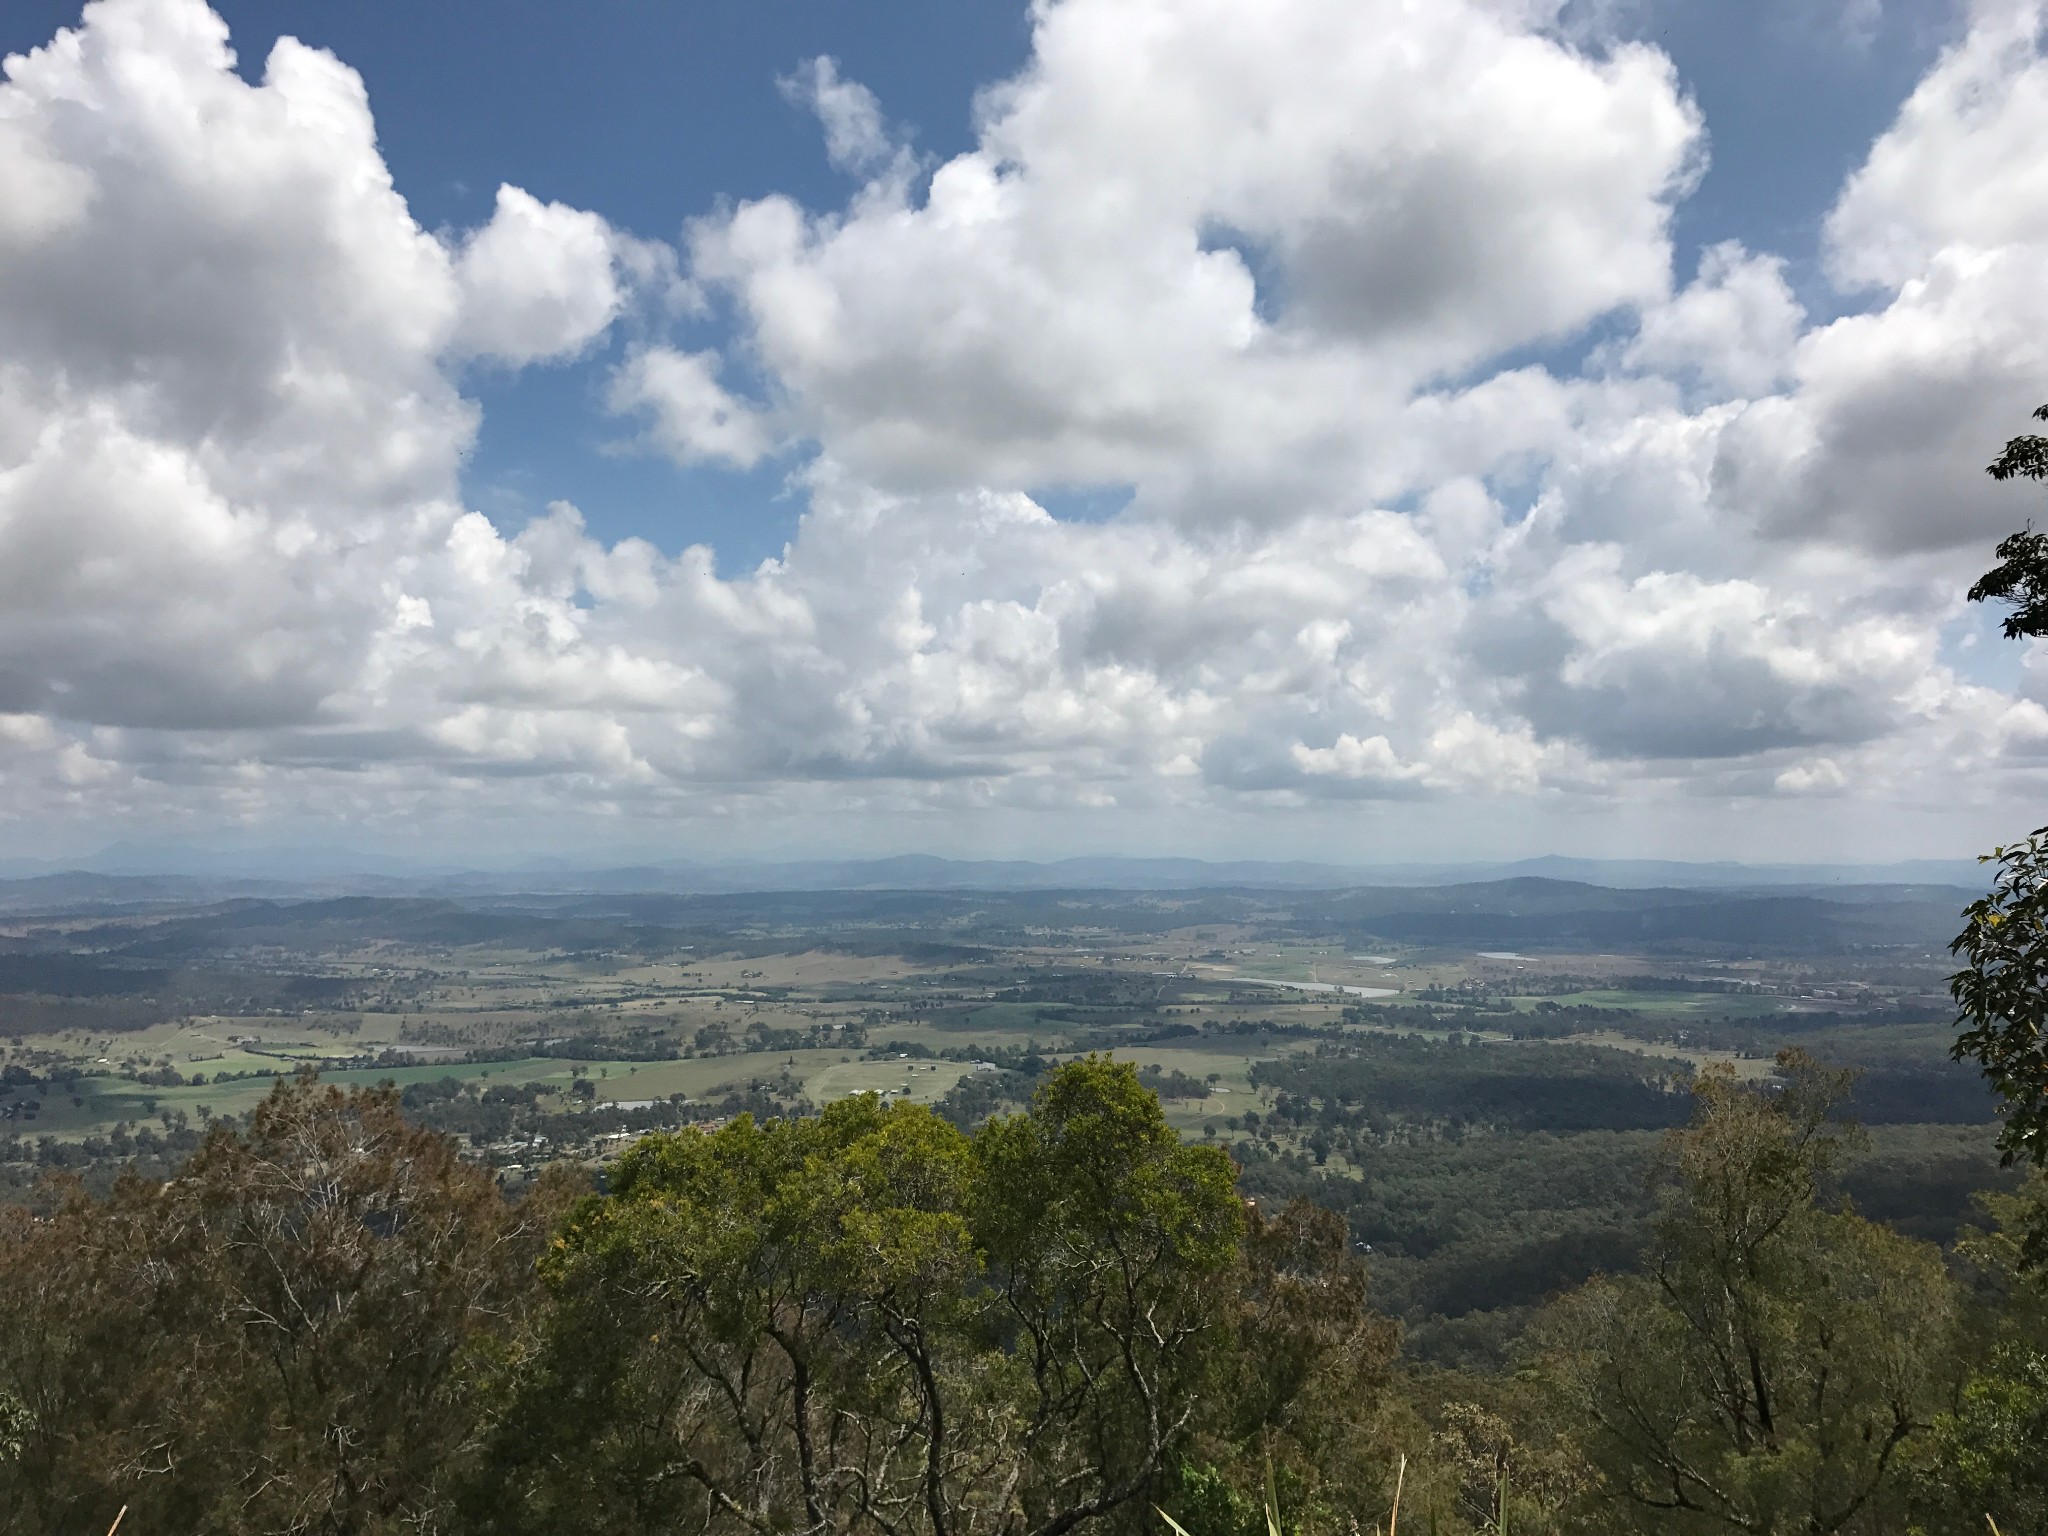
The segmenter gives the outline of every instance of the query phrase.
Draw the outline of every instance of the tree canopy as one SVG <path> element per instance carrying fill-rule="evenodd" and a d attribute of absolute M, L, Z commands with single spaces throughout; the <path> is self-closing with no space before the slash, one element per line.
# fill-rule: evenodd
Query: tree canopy
<path fill-rule="evenodd" d="M 2048 632 L 2048 534 L 2037 533 L 2029 526 L 2007 537 L 1995 549 L 1999 564 L 1976 581 L 1967 594 L 1970 601 L 2003 600 L 2012 605 L 2002 625 L 2006 638 L 2034 637 Z M 2020 477 L 2040 481 L 2048 477 L 2048 437 L 2028 434 L 2010 438 L 1999 456 L 1986 468 L 1989 475 L 2001 482 Z M 2048 404 L 2036 409 L 2035 419 L 2048 420 Z"/>
<path fill-rule="evenodd" d="M 1595 1486 L 1606 1529 L 1667 1533 L 1733 1531 L 1765 1536 L 1892 1528 L 1910 1486 L 1904 1474 L 1908 1449 L 1928 1440 L 1945 1401 L 1957 1300 L 1938 1251 L 1846 1211 L 1828 1211 L 1816 1198 L 1843 1145 L 1844 1129 L 1830 1117 L 1848 1081 L 1793 1051 L 1779 1057 L 1782 1086 L 1774 1092 L 1741 1085 L 1725 1069 L 1700 1076 L 1694 1122 L 1672 1139 L 1673 1176 L 1646 1273 L 1594 1281 L 1559 1304 L 1545 1327 L 1553 1343 L 1545 1368 L 1601 1477 Z"/>
<path fill-rule="evenodd" d="M 74 1190 L 54 1216 L 38 1220 L 22 1207 L 0 1208 L 0 1441 L 0 1532 L 104 1530 L 122 1504 L 138 1531 L 382 1533 L 437 1528 L 463 1464 L 477 1357 L 508 1337 L 529 1288 L 522 1284 L 550 1221 L 545 1199 L 510 1206 L 485 1171 L 460 1159 L 451 1141 L 405 1124 L 392 1091 L 344 1092 L 307 1081 L 279 1086 L 244 1131 L 219 1122 L 176 1180 L 163 1184 L 127 1176 L 100 1202 Z"/>
<path fill-rule="evenodd" d="M 1230 1304 L 1244 1221 L 1227 1156 L 1181 1143 L 1130 1068 L 1092 1057 L 1055 1072 L 1027 1113 L 991 1121 L 971 1138 L 922 1106 L 855 1097 L 812 1116 L 650 1138 L 619 1162 L 608 1192 L 575 1210 L 542 1265 L 554 1308 L 508 1422 L 499 1453 L 522 1494 L 509 1520 L 552 1530 L 571 1520 L 651 1530 L 982 1533 L 1057 1536 L 1147 1490 L 1187 1431 L 1230 1335 Z"/>
<path fill-rule="evenodd" d="M 1977 1061 L 2003 1101 L 2000 1146 L 2007 1164 L 2024 1157 L 2037 1164 L 2048 1163 L 2048 950 L 2048 827 L 2041 827 L 2019 842 L 1998 847 L 1982 861 L 1998 866 L 1992 891 L 1965 910 L 1965 927 L 1949 946 L 1966 964 L 1949 979 L 1960 1031 L 1953 1055 Z M 1967 595 L 1972 602 L 1998 598 L 2012 605 L 2003 625 L 2009 639 L 2048 635 L 2048 536 L 2027 527 L 2003 540 L 1996 549 L 2001 564 L 1980 578 Z M 1987 471 L 1996 479 L 2048 479 L 2048 438 L 2026 434 L 2012 439 Z M 2048 421 L 2048 405 L 2033 414 Z"/>

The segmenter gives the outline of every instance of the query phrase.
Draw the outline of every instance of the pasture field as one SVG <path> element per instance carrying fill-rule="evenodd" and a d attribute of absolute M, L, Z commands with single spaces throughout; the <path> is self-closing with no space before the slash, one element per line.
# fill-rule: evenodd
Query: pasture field
<path fill-rule="evenodd" d="M 471 1099 L 518 1088 L 518 1113 L 603 1121 L 626 1108 L 713 1119 L 736 1104 L 775 1113 L 864 1091 L 906 1097 L 967 1118 L 1020 1102 L 1049 1062 L 1104 1050 L 1169 1084 L 1167 1115 L 1184 1134 L 1242 1141 L 1273 1101 L 1260 1070 L 1306 1053 L 1355 1054 L 1383 1035 L 1504 1050 L 1520 1037 L 1617 1053 L 1677 1071 L 1725 1061 L 1747 1076 L 1766 1072 L 1772 1042 L 1812 1030 L 1858 1059 L 1891 1066 L 1938 1054 L 1943 1027 L 1899 1010 L 1939 985 L 1933 948 L 1779 952 L 1689 941 L 1665 950 L 1515 941 L 1511 932 L 1580 900 L 1597 926 L 1628 894 L 1526 880 L 1502 888 L 1504 938 L 1429 936 L 1429 925 L 1473 927 L 1466 892 L 1048 894 L 760 896 L 719 901 L 593 897 L 492 907 L 418 901 L 225 905 L 135 913 L 53 912 L 0 932 L 0 1069 L 0 1135 L 23 1145 L 80 1142 L 125 1126 L 246 1114 L 278 1076 L 314 1069 L 327 1081 L 426 1090 L 450 1079 Z M 1257 1141 L 1297 1151 L 1302 1137 L 1261 1124 Z M 1869 903 L 1836 916 L 1869 927 Z"/>
<path fill-rule="evenodd" d="M 139 1027 L 35 1029 L 0 1021 L 6 1057 L 66 1070 L 67 1090 L 42 1095 L 33 1134 L 72 1139 L 181 1111 L 191 1117 L 246 1114 L 274 1076 L 310 1068 L 336 1084 L 440 1082 L 534 1086 L 564 1105 L 577 1078 L 592 1081 L 591 1106 L 677 1098 L 703 1103 L 755 1080 L 773 1079 L 813 1103 L 871 1090 L 938 1104 L 982 1057 L 1101 1049 L 1136 1065 L 1213 1082 L 1209 1097 L 1169 1100 L 1171 1121 L 1197 1136 L 1260 1101 L 1253 1069 L 1337 1036 L 1387 1029 L 1434 1038 L 1505 1039 L 1546 1004 L 1587 1016 L 1589 1026 L 1555 1037 L 1692 1064 L 1728 1060 L 1747 1076 L 1769 1070 L 1767 1060 L 1684 1038 L 1688 1021 L 1761 1022 L 1814 1010 L 1823 1000 L 1789 986 L 1774 995 L 1613 987 L 1518 987 L 1617 963 L 1609 956 L 1551 955 L 1529 962 L 1437 950 L 1354 954 L 1331 944 L 1242 944 L 1221 960 L 1207 930 L 1124 944 L 1104 939 L 1076 956 L 1035 944 L 978 957 L 973 966 L 797 945 L 787 953 L 612 955 L 486 945 L 454 956 L 385 940 L 367 950 L 331 949 L 316 958 L 337 983 L 361 987 L 348 1008 L 199 1012 L 150 1020 Z M 1246 984 L 1281 981 L 1364 987 L 1392 995 L 1372 998 Z M 1454 999 L 1417 1018 L 1424 994 Z M 1600 1027 L 1602 1014 L 1630 1021 L 1631 1033 Z M 1644 1037 L 1669 1022 L 1673 1039 Z"/>

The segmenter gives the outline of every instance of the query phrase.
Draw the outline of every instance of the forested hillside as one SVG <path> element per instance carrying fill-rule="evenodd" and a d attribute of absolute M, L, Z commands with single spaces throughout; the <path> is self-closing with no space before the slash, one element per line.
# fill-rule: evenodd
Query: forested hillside
<path fill-rule="evenodd" d="M 93 1530 L 125 1506 L 134 1529 L 240 1532 L 866 1531 L 1046 1535 L 1091 1528 L 1255 1535 L 1269 1497 L 1289 1533 L 1392 1524 L 1436 1531 L 1975 1531 L 1995 1506 L 2009 1530 L 2035 1530 L 2048 1511 L 2039 1437 L 2048 1423 L 2048 1300 L 2021 1251 L 2048 1211 L 2043 1180 L 1985 1203 L 1986 1223 L 1950 1251 L 1871 1219 L 1840 1194 L 1858 1137 L 1837 1115 L 1849 1078 L 1789 1052 L 1769 1086 L 1710 1069 L 1682 1090 L 1589 1051 L 1558 1058 L 1559 1121 L 1599 1118 L 1603 1094 L 1653 1093 L 1674 1130 L 1609 1132 L 1616 1161 L 1537 1162 L 1549 1189 L 1503 1200 L 1514 1175 L 1483 1136 L 1431 1154 L 1483 1228 L 1510 1211 L 1572 1213 L 1526 1235 L 1602 1273 L 1555 1294 L 1533 1283 L 1509 1358 L 1475 1371 L 1414 1361 L 1352 1231 L 1400 1229 L 1399 1178 L 1342 1218 L 1304 1199 L 1245 1198 L 1222 1151 L 1181 1141 L 1131 1067 L 1085 1056 L 1046 1075 L 1029 1108 L 965 1132 L 920 1105 L 847 1098 L 822 1112 L 650 1136 L 593 1180 L 567 1165 L 510 1199 L 445 1136 L 408 1125 L 395 1092 L 281 1082 L 245 1126 L 216 1123 L 173 1182 L 127 1175 L 102 1198 L 75 1188 L 41 1211 L 12 1207 L 0 1237 L 0 1532 Z M 1352 1058 L 1288 1080 L 1281 1103 L 1350 1102 L 1359 1116 L 1434 1114 L 1422 1047 L 1396 1047 L 1383 1083 Z M 1454 1297 L 1460 1274 L 1408 1231 L 1414 1267 L 1394 1280 Z"/>

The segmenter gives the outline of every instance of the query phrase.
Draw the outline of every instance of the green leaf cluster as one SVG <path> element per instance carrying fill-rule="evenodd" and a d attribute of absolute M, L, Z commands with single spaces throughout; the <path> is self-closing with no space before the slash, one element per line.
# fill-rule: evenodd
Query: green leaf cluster
<path fill-rule="evenodd" d="M 1738 1531 L 1757 1536 L 1903 1528 L 1915 1458 L 1925 1453 L 1955 1371 L 1958 1297 L 1939 1250 L 1816 1199 L 1846 1140 L 1830 1112 L 1847 1087 L 1846 1078 L 1788 1051 L 1779 1060 L 1782 1087 L 1771 1093 L 1744 1086 L 1724 1072 L 1702 1074 L 1694 1123 L 1671 1140 L 1672 1180 L 1645 1273 L 1596 1280 L 1562 1301 L 1546 1320 L 1543 1371 L 1599 1476 L 1596 1501 L 1611 1529 L 1663 1533 Z"/>
<path fill-rule="evenodd" d="M 2038 1164 L 2048 1159 L 2048 826 L 2017 843 L 1997 848 L 1987 859 L 1998 867 L 1992 891 L 1965 910 L 1965 926 L 1950 947 L 1966 964 L 1949 981 L 1959 1013 L 1955 1057 L 1976 1060 L 2003 1101 L 2000 1146 L 2008 1165 L 2023 1157 Z"/>
<path fill-rule="evenodd" d="M 1182 1145 L 1130 1068 L 1092 1056 L 1056 1071 L 1025 1113 L 991 1121 L 971 1138 L 922 1106 L 850 1098 L 815 1116 L 648 1138 L 617 1164 L 609 1189 L 572 1213 L 541 1264 L 552 1305 L 511 1386 L 494 1454 L 510 1497 L 478 1517 L 507 1529 L 629 1522 L 638 1530 L 1013 1532 L 1053 1536 L 1123 1506 L 1152 1485 L 1187 1431 L 1231 1338 L 1230 1310 L 1244 1220 L 1229 1159 L 1214 1149 Z"/>
<path fill-rule="evenodd" d="M 392 1533 L 438 1528 L 448 1514 L 477 1420 L 477 1365 L 510 1331 L 532 1288 L 527 1278 L 549 1217 L 544 1201 L 508 1206 L 485 1171 L 458 1158 L 453 1143 L 405 1124 L 391 1092 L 344 1093 L 305 1081 L 279 1086 L 243 1132 L 218 1123 L 175 1181 L 125 1177 L 102 1202 L 74 1190 L 52 1216 L 0 1209 L 0 1531 L 13 1536 L 105 1528 L 124 1504 L 130 1529 L 155 1531 Z"/>

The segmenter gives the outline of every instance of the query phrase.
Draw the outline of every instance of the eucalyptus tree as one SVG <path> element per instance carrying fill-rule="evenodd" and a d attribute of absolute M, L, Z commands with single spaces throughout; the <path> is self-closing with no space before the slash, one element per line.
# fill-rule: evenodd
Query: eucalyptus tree
<path fill-rule="evenodd" d="M 547 1326 L 517 1370 L 475 1516 L 483 1527 L 906 1536 L 1055 1536 L 1134 1503 L 1184 1441 L 1228 1345 L 1243 1215 L 1229 1159 L 1217 1149 L 1182 1145 L 1130 1068 L 1092 1057 L 1055 1071 L 1026 1113 L 990 1121 L 971 1138 L 923 1107 L 857 1096 L 814 1116 L 648 1138 L 615 1166 L 608 1191 L 572 1213 L 542 1264 L 552 1303 Z"/>
<path fill-rule="evenodd" d="M 1997 848 L 1982 861 L 1997 866 L 1993 889 L 1965 911 L 1965 926 L 1950 948 L 1965 964 L 1950 980 L 1960 1031 L 1953 1055 L 1977 1061 L 2002 1101 L 2001 1154 L 2008 1165 L 2023 1159 L 2048 1166 L 2048 827 L 2040 827 L 2021 840 Z M 1967 592 L 1970 601 L 2000 601 L 2009 605 L 2002 627 L 2008 639 L 2048 636 L 2048 536 L 2027 525 L 1997 545 L 1998 563 Z M 1996 480 L 2048 480 L 2048 437 L 2028 434 L 2012 438 L 1987 470 Z M 2036 1231 L 2029 1245 L 2030 1260 L 2048 1259 L 2048 1231 Z M 2048 421 L 2048 405 L 2035 410 L 2035 418 Z"/>
<path fill-rule="evenodd" d="M 553 1215 L 545 1202 L 509 1205 L 487 1171 L 461 1159 L 451 1140 L 405 1124 L 391 1090 L 345 1092 L 304 1080 L 278 1086 L 243 1128 L 219 1120 L 176 1179 L 167 1183 L 125 1175 L 104 1200 L 75 1189 L 52 1216 L 0 1207 L 0 1533 L 104 1530 L 125 1504 L 124 1528 L 156 1531 L 377 1536 L 447 1530 L 448 1497 L 474 1444 L 481 1366 L 539 1294 L 532 1268 Z"/>
<path fill-rule="evenodd" d="M 1817 1199 L 1845 1147 L 1847 1132 L 1832 1116 L 1848 1079 L 1788 1051 L 1776 1087 L 1745 1086 L 1724 1069 L 1700 1075 L 1695 1120 L 1671 1139 L 1671 1178 L 1644 1273 L 1594 1281 L 1560 1302 L 1548 1320 L 1544 1372 L 1595 1470 L 1600 1529 L 1674 1536 L 1712 1532 L 1784 1536 L 1901 1530 L 1914 1470 L 1953 1391 L 1956 1296 L 1939 1250 Z"/>

